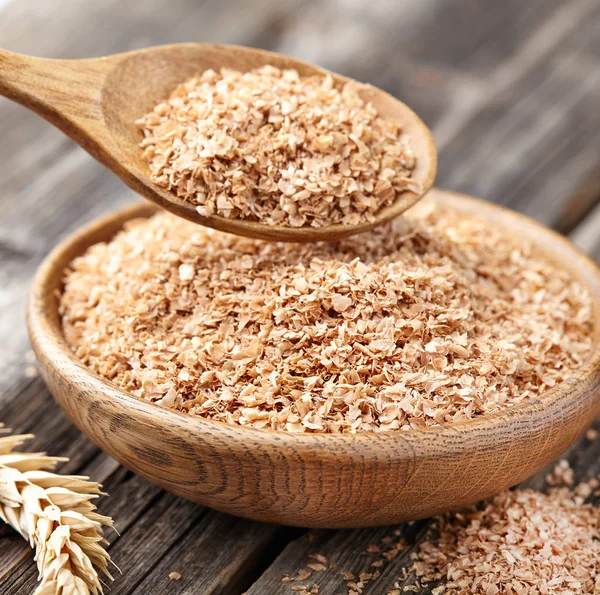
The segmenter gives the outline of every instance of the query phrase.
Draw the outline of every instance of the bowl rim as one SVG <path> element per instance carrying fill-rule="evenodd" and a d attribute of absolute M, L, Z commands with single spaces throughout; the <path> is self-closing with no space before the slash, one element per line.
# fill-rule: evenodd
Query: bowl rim
<path fill-rule="evenodd" d="M 584 282 L 592 292 L 593 310 L 593 339 L 592 348 L 581 369 L 538 397 L 503 410 L 439 426 L 380 432 L 366 431 L 351 433 L 297 433 L 261 429 L 204 418 L 160 406 L 124 391 L 114 384 L 91 371 L 72 353 L 61 331 L 58 305 L 49 308 L 45 288 L 56 284 L 56 276 L 62 277 L 64 266 L 76 256 L 67 256 L 79 243 L 84 245 L 77 254 L 94 244 L 105 240 L 88 240 L 95 234 L 101 235 L 106 228 L 115 226 L 115 234 L 124 222 L 137 218 L 147 218 L 161 209 L 151 202 L 137 202 L 97 218 L 63 239 L 41 262 L 30 287 L 27 302 L 27 326 L 34 350 L 42 352 L 53 369 L 58 370 L 63 377 L 84 377 L 89 387 L 108 399 L 117 398 L 123 404 L 153 416 L 170 420 L 176 425 L 194 426 L 200 431 L 204 428 L 221 429 L 244 438 L 272 443 L 273 439 L 281 443 L 299 446 L 304 443 L 314 446 L 317 440 L 324 447 L 339 441 L 368 441 L 374 439 L 402 443 L 418 443 L 420 437 L 430 439 L 439 436 L 456 436 L 461 429 L 498 429 L 519 415 L 537 413 L 556 398 L 577 395 L 586 387 L 596 391 L 597 410 L 600 410 L 600 320 L 600 266 L 564 236 L 529 217 L 497 204 L 449 190 L 434 188 L 428 194 L 429 199 L 479 214 L 486 211 L 499 216 L 505 222 L 517 220 L 559 246 L 553 250 L 574 257 L 590 276 Z M 576 276 L 584 284 L 581 273 Z"/>

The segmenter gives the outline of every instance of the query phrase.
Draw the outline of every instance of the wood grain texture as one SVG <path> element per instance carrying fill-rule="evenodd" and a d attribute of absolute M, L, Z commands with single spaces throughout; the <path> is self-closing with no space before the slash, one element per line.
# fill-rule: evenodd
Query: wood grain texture
<path fill-rule="evenodd" d="M 455 209 L 479 215 L 505 227 L 508 233 L 527 236 L 547 257 L 572 271 L 590 290 L 595 304 L 596 337 L 589 362 L 575 376 L 526 406 L 463 423 L 419 431 L 348 435 L 297 435 L 254 430 L 196 418 L 158 407 L 130 396 L 90 372 L 75 360 L 63 339 L 57 309 L 57 293 L 61 288 L 62 272 L 70 261 L 93 243 L 109 240 L 126 220 L 154 212 L 151 206 L 134 207 L 104 218 L 66 240 L 46 258 L 33 282 L 28 310 L 28 327 L 44 380 L 67 415 L 93 441 L 127 467 L 160 486 L 211 508 L 261 521 L 308 527 L 348 527 L 381 525 L 422 518 L 464 506 L 523 481 L 557 456 L 589 426 L 600 410 L 600 269 L 561 237 L 527 218 L 483 202 L 436 189 L 429 196 Z"/>
<path fill-rule="evenodd" d="M 128 51 L 152 45 L 192 41 L 245 44 L 285 53 L 380 87 L 414 108 L 433 131 L 440 151 L 439 185 L 505 203 L 554 227 L 562 221 L 563 207 L 589 176 L 599 169 L 600 137 L 597 133 L 600 86 L 598 82 L 600 6 L 596 0 L 507 0 L 503 2 L 460 0 L 378 0 L 374 3 L 345 0 L 225 0 L 148 0 L 138 3 L 110 0 L 94 3 L 71 0 L 13 0 L 0 7 L 0 46 L 18 52 L 51 58 L 84 58 Z M 125 470 L 103 454 L 69 422 L 47 392 L 41 379 L 26 376 L 28 344 L 24 321 L 25 296 L 37 264 L 60 239 L 100 215 L 135 200 L 134 194 L 109 172 L 41 118 L 0 97 L 0 407 L 0 419 L 18 431 L 37 433 L 27 448 L 72 456 L 68 471 L 86 473 L 105 483 L 111 498 L 98 501 L 103 514 L 112 514 L 124 538 L 142 517 L 128 515 L 129 501 L 136 492 L 150 518 L 164 512 L 158 490 Z M 28 545 L 11 531 L 0 531 L 0 592 L 12 595 L 30 592 L 34 582 L 35 566 Z M 110 593 L 147 595 L 136 585 L 156 583 L 156 595 L 179 595 L 181 583 L 164 580 L 163 567 L 137 569 L 127 561 L 136 552 L 124 547 L 112 555 L 136 579 L 115 585 Z M 600 472 L 600 442 L 579 440 L 569 452 L 578 480 Z M 264 575 L 270 582 L 257 582 L 251 594 L 294 593 L 279 578 L 305 561 L 293 558 L 293 541 L 284 566 L 281 559 Z M 571 235 L 600 258 L 600 214 L 594 219 L 575 206 L 568 218 L 582 224 Z M 335 549 L 348 560 L 348 570 L 365 557 L 364 533 L 360 530 L 344 532 L 345 538 Z M 258 566 L 247 574 L 250 581 L 293 533 L 285 528 L 273 538 Z M 202 542 L 201 552 L 219 551 L 229 529 L 224 524 L 210 542 Z M 316 577 L 321 593 L 336 593 L 341 583 L 327 577 Z M 368 584 L 363 595 L 382 595 L 392 583 L 380 580 Z M 184 534 L 171 544 L 168 555 L 176 558 L 186 554 Z M 150 529 L 144 536 L 155 550 L 167 555 Z M 207 515 L 199 517 L 192 528 L 200 541 Z M 6 576 L 28 576 L 29 583 L 4 583 Z M 397 560 L 388 570 L 397 577 L 405 561 Z M 542 471 L 527 483 L 544 487 Z M 239 554 L 233 542 L 227 542 L 231 558 Z M 239 583 L 230 594 L 241 593 L 245 588 Z M 111 550 L 121 538 L 111 534 Z M 199 577 L 204 572 L 198 566 L 192 571 Z"/>
<path fill-rule="evenodd" d="M 266 65 L 295 69 L 303 76 L 326 75 L 324 70 L 284 55 L 239 46 L 215 44 L 173 44 L 104 57 L 81 60 L 52 60 L 30 57 L 0 49 L 0 93 L 47 119 L 108 168 L 135 191 L 175 214 L 203 225 L 235 234 L 270 240 L 305 242 L 337 239 L 368 230 L 394 218 L 416 203 L 432 187 L 437 171 L 437 153 L 431 132 L 419 117 L 405 104 L 375 87 L 360 84 L 359 96 L 374 106 L 381 116 L 398 123 L 409 138 L 416 162 L 411 178 L 420 188 L 420 192 L 404 191 L 397 194 L 393 203 L 376 212 L 372 221 L 354 225 L 333 224 L 325 227 L 296 227 L 269 225 L 242 219 L 231 219 L 217 215 L 202 216 L 192 204 L 153 183 L 139 145 L 142 135 L 135 122 L 168 96 L 177 85 L 195 75 L 209 69 L 229 68 L 244 72 Z M 350 79 L 329 72 L 337 86 L 343 86 Z"/>

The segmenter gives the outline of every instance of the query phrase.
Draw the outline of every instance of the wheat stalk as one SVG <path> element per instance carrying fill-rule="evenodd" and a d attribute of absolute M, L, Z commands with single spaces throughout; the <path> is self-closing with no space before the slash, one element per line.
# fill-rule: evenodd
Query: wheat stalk
<path fill-rule="evenodd" d="M 96 595 L 103 592 L 96 566 L 107 576 L 112 579 L 108 571 L 109 555 L 103 547 L 103 526 L 112 527 L 112 518 L 97 514 L 92 500 L 100 496 L 100 484 L 88 481 L 88 477 L 76 476 L 63 476 L 47 471 L 66 458 L 48 456 L 44 453 L 21 453 L 13 450 L 32 435 L 4 436 L 0 425 L 0 517 L 20 533 L 35 550 L 40 582 L 34 595 Z"/>

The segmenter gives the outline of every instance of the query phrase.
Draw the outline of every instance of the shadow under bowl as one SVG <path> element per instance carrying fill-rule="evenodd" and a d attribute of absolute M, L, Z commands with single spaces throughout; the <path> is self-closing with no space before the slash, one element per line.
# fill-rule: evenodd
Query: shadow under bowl
<path fill-rule="evenodd" d="M 590 291 L 594 302 L 594 341 L 589 358 L 577 373 L 538 398 L 505 411 L 467 421 L 431 429 L 350 435 L 298 434 L 260 430 L 211 421 L 162 408 L 128 394 L 88 370 L 73 356 L 62 334 L 57 295 L 62 289 L 63 268 L 94 243 L 110 240 L 128 219 L 151 216 L 158 208 L 149 204 L 134 205 L 98 220 L 62 242 L 41 264 L 31 288 L 28 306 L 28 328 L 42 375 L 55 399 L 74 424 L 101 448 L 135 473 L 176 494 L 223 512 L 262 521 L 298 526 L 335 528 L 377 526 L 422 518 L 468 505 L 523 481 L 553 460 L 581 435 L 600 412 L 600 268 L 564 238 L 526 217 L 480 200 L 436 189 L 429 193 L 431 199 L 504 226 L 510 234 L 524 235 L 551 260 L 570 270 Z"/>

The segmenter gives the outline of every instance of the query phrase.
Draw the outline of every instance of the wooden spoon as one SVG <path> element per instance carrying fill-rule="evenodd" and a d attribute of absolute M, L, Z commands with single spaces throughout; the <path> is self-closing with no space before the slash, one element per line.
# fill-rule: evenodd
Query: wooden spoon
<path fill-rule="evenodd" d="M 201 216 L 192 205 L 154 184 L 149 177 L 150 172 L 139 145 L 143 135 L 134 122 L 168 96 L 179 83 L 207 69 L 233 68 L 243 72 L 267 64 L 283 68 L 294 68 L 304 76 L 327 73 L 322 69 L 285 56 L 256 49 L 214 44 L 178 44 L 157 47 L 106 57 L 81 60 L 55 60 L 34 58 L 0 50 L 0 93 L 37 113 L 55 125 L 123 180 L 129 187 L 173 213 L 203 225 L 239 235 L 277 241 L 312 241 L 339 238 L 363 231 L 394 218 L 411 206 L 432 187 L 437 167 L 436 149 L 430 131 L 417 115 L 404 104 L 379 89 L 366 85 L 362 85 L 361 96 L 373 104 L 382 116 L 399 122 L 410 137 L 417 164 L 412 177 L 423 188 L 420 193 L 406 191 L 398 194 L 394 203 L 378 212 L 374 222 L 352 226 L 336 224 L 322 228 L 271 226 L 241 219 L 230 219 L 215 215 L 209 217 Z M 334 74 L 335 82 L 344 83 L 350 79 Z"/>

